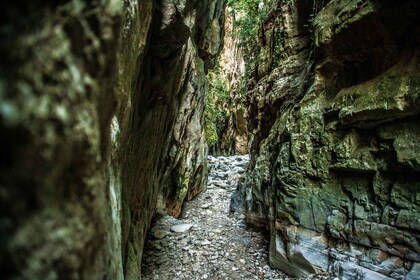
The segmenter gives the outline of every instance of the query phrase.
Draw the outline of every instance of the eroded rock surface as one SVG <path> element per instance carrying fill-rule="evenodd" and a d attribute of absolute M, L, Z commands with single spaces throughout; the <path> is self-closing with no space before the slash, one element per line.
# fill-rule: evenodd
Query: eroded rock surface
<path fill-rule="evenodd" d="M 219 146 L 216 152 L 227 155 L 242 154 L 248 154 L 248 132 L 246 116 L 246 111 L 242 103 L 242 99 L 240 87 L 244 81 L 245 71 L 245 63 L 241 47 L 239 45 L 239 39 L 237 38 L 238 26 L 235 26 L 234 19 L 241 15 L 235 15 L 235 11 L 226 8 L 225 15 L 225 24 L 224 47 L 218 59 L 220 75 L 225 78 L 227 84 L 230 91 L 230 97 L 229 104 L 226 104 L 228 108 L 228 120 L 221 134 Z"/>
<path fill-rule="evenodd" d="M 205 145 L 202 130 L 204 97 L 207 87 L 205 73 L 223 46 L 224 1 L 164 0 L 36 1 L 3 1 L 0 5 L 0 120 L 1 148 L 0 183 L 0 273 L 4 278 L 48 279 L 138 279 L 145 236 L 160 199 L 159 207 L 175 216 L 180 214 L 182 202 L 203 190 L 207 174 Z"/>
<path fill-rule="evenodd" d="M 113 226 L 108 200 L 108 182 L 107 169 L 110 119 L 115 110 L 113 84 L 116 73 L 116 64 L 121 15 L 121 7 L 114 1 L 98 1 L 89 4 L 84 1 L 17 1 L 1 3 L 0 38 L 0 124 L 1 144 L 0 187 L 0 273 L 4 279 L 74 279 L 101 278 L 105 275 L 112 279 L 121 279 L 122 271 L 118 269 L 119 263 L 112 262 L 115 242 L 107 238 L 107 230 Z"/>
<path fill-rule="evenodd" d="M 249 101 L 250 129 L 253 134 L 250 166 L 245 183 L 241 189 L 245 201 L 248 221 L 261 226 L 268 226 L 271 232 L 270 264 L 294 276 L 305 276 L 324 270 L 343 279 L 415 279 L 419 277 L 420 248 L 419 244 L 420 204 L 419 200 L 420 186 L 419 160 L 420 148 L 420 98 L 419 14 L 420 5 L 418 1 L 299 1 L 279 1 L 265 22 L 260 33 L 261 50 L 252 81 Z"/>
<path fill-rule="evenodd" d="M 125 22 L 127 40 L 133 42 L 122 49 L 119 79 L 118 83 L 121 102 L 116 115 L 116 121 L 119 128 L 116 139 L 116 149 L 112 152 L 116 160 L 113 167 L 121 176 L 122 242 L 126 276 L 133 277 L 139 273 L 145 236 L 152 218 L 158 208 L 176 217 L 180 214 L 184 200 L 189 199 L 204 189 L 207 176 L 206 157 L 207 153 L 203 131 L 203 121 L 204 99 L 207 88 L 205 72 L 222 47 L 224 1 L 151 1 L 151 7 L 143 1 L 139 1 L 137 8 L 133 7 L 134 13 Z M 146 12 L 149 7 L 151 10 L 149 27 L 143 23 L 148 17 Z M 138 35 L 138 27 L 147 28 L 142 36 Z"/>

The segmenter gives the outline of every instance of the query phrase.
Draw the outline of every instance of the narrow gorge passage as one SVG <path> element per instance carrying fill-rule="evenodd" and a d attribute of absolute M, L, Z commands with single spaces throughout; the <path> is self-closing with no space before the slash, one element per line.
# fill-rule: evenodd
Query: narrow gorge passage
<path fill-rule="evenodd" d="M 230 199 L 239 181 L 243 176 L 249 157 L 245 156 L 215 157 L 209 156 L 208 161 L 210 168 L 209 178 L 206 190 L 191 201 L 185 204 L 183 213 L 181 218 L 177 220 L 169 216 L 159 217 L 150 231 L 143 258 L 142 279 L 280 279 L 286 276 L 280 272 L 269 267 L 268 262 L 268 240 L 261 231 L 254 231 L 246 227 L 244 214 L 240 211 L 230 213 Z M 179 224 L 179 229 L 173 227 Z"/>
<path fill-rule="evenodd" d="M 263 279 L 420 280 L 420 0 L 169 0 L 18 0 L 0 2 L 0 279 L 20 280 Z"/>

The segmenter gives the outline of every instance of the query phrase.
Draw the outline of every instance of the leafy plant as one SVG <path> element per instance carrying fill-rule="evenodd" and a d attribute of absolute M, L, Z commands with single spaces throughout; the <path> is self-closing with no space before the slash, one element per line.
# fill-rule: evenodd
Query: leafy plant
<path fill-rule="evenodd" d="M 239 46 L 244 52 L 244 57 L 246 61 L 251 61 L 255 59 L 254 55 L 258 45 L 258 31 L 267 15 L 268 5 L 271 1 L 269 0 L 228 0 L 227 5 L 230 9 L 234 20 L 236 34 L 234 34 L 239 40 Z"/>

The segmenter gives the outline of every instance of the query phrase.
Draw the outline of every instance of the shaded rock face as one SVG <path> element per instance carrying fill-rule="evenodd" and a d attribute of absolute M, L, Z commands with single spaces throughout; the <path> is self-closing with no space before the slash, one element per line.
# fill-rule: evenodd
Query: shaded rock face
<path fill-rule="evenodd" d="M 89 278 L 92 274 L 102 279 L 103 275 L 118 279 L 118 273 L 110 267 L 111 244 L 107 242 L 106 231 L 112 224 L 111 216 L 106 205 L 108 193 L 107 164 L 109 141 L 109 123 L 115 108 L 113 88 L 120 21 L 121 6 L 115 2 L 86 4 L 82 1 L 17 1 L 10 4 L 0 3 L 1 17 L 0 119 L 1 147 L 0 184 L 0 234 L 1 238 L 0 259 L 1 274 L 6 278 L 21 277 L 28 279 L 68 279 Z"/>
<path fill-rule="evenodd" d="M 163 210 L 177 217 L 185 198 L 190 198 L 203 189 L 206 178 L 206 149 L 202 130 L 204 95 L 208 85 L 204 74 L 223 45 L 224 1 L 136 1 L 132 0 L 76 1 L 15 1 L 11 4 L 0 3 L 1 16 L 0 25 L 1 38 L 0 99 L 1 163 L 0 168 L 0 272 L 5 278 L 52 279 L 139 279 L 144 237 L 160 200 Z"/>
<path fill-rule="evenodd" d="M 141 40 L 147 38 L 144 49 L 141 49 L 142 43 L 134 42 L 129 46 L 141 46 L 134 54 L 131 49 L 124 50 L 121 55 L 125 62 L 119 66 L 125 73 L 119 76 L 124 95 L 117 118 L 119 129 L 115 154 L 118 159 L 115 169 L 121 171 L 122 199 L 122 230 L 123 262 L 126 266 L 126 276 L 133 277 L 139 274 L 139 267 L 145 235 L 156 207 L 176 217 L 181 213 L 182 204 L 185 199 L 189 199 L 204 189 L 207 174 L 206 159 L 206 149 L 203 131 L 204 96 L 207 89 L 205 74 L 206 67 L 211 65 L 211 59 L 216 56 L 222 47 L 223 1 L 163 1 L 152 6 L 151 23 Z M 130 20 L 126 22 L 129 34 L 137 33 L 138 28 Z M 132 17 L 141 21 L 146 17 L 143 12 Z M 134 77 L 134 81 L 124 81 L 128 77 Z"/>
<path fill-rule="evenodd" d="M 419 47 L 420 34 L 418 19 L 420 8 L 418 1 L 351 1 L 315 1 L 279 1 L 262 28 L 260 33 L 261 51 L 252 80 L 249 101 L 250 128 L 253 134 L 249 173 L 242 189 L 246 204 L 248 220 L 256 224 L 269 226 L 271 232 L 270 261 L 272 265 L 294 276 L 302 276 L 325 270 L 344 279 L 417 279 L 419 275 L 420 249 L 419 245 L 420 137 L 419 99 L 420 65 Z M 313 22 L 313 29 L 308 29 L 308 21 Z"/>

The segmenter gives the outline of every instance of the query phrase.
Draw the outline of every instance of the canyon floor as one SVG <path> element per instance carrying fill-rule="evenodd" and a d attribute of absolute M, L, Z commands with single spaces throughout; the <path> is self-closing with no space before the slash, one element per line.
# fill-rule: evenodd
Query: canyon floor
<path fill-rule="evenodd" d="M 149 234 L 144 253 L 142 268 L 142 279 L 292 279 L 279 271 L 269 267 L 268 260 L 268 242 L 266 233 L 258 229 L 252 229 L 245 224 L 245 216 L 242 211 L 230 212 L 230 198 L 243 174 L 249 159 L 247 155 L 244 156 L 218 157 L 209 157 L 210 174 L 206 191 L 200 194 L 193 200 L 185 204 L 181 218 L 177 219 L 167 216 L 157 218 Z M 304 279 L 327 279 L 323 275 Z"/>

